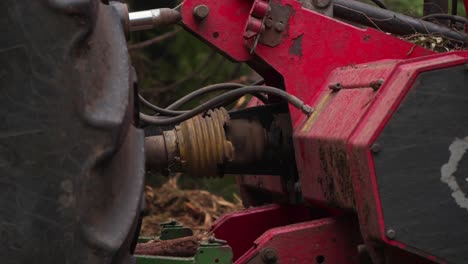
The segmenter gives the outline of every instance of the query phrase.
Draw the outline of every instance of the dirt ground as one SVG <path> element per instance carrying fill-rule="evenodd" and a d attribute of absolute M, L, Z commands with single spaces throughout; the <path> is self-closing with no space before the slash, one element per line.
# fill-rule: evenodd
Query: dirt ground
<path fill-rule="evenodd" d="M 177 180 L 179 178 L 175 177 L 170 179 L 159 188 L 154 188 L 150 186 L 145 186 L 145 199 L 147 208 L 149 215 L 144 217 L 141 231 L 141 235 L 146 236 L 151 236 L 158 235 L 160 228 L 160 224 L 173 219 L 181 223 L 185 226 L 192 228 L 195 234 L 200 234 L 208 230 L 215 220 L 224 214 L 235 211 L 241 210 L 243 207 L 239 198 L 235 203 L 228 202 L 223 198 L 212 194 L 203 190 L 182 190 L 178 187 Z"/>

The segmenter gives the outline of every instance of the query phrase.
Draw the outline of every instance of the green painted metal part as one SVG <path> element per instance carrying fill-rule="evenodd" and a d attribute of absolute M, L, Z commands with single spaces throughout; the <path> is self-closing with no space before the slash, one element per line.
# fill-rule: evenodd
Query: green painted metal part
<path fill-rule="evenodd" d="M 209 242 L 202 242 L 195 256 L 195 263 L 199 263 L 203 264 L 207 263 L 230 264 L 232 263 L 233 255 L 231 247 L 225 244 Z"/>
<path fill-rule="evenodd" d="M 167 240 L 185 237 L 193 235 L 193 231 L 189 228 L 185 227 L 181 224 L 175 220 L 171 220 L 171 221 L 164 223 L 161 224 L 161 234 L 159 238 L 161 240 Z"/>
<path fill-rule="evenodd" d="M 193 231 L 189 228 L 185 227 L 181 224 L 175 220 L 171 220 L 171 221 L 160 224 L 161 228 L 161 233 L 159 237 L 157 236 L 140 236 L 138 239 L 138 243 L 145 243 L 156 239 L 163 240 L 167 240 L 185 237 L 193 235 Z"/>
<path fill-rule="evenodd" d="M 188 264 L 195 263 L 194 258 L 192 257 L 190 258 L 174 257 L 154 256 L 137 256 L 137 264 Z"/>
<path fill-rule="evenodd" d="M 232 264 L 233 255 L 231 247 L 227 243 L 226 241 L 217 239 L 213 237 L 211 237 L 201 242 L 194 257 L 181 257 L 159 256 L 137 255 L 137 264 L 207 264 L 211 263 L 216 264 Z M 192 230 L 183 226 L 175 220 L 171 220 L 171 221 L 161 224 L 161 237 L 139 237 L 138 243 L 145 243 L 155 239 L 166 240 L 181 238 L 194 235 L 193 234 Z"/>
<path fill-rule="evenodd" d="M 202 241 L 200 246 L 197 251 L 195 256 L 186 258 L 182 257 L 153 256 L 149 256 L 143 255 L 137 256 L 137 264 L 207 264 L 211 263 L 216 264 L 232 264 L 233 255 L 232 250 L 229 246 L 224 243 L 220 242 L 210 242 L 210 239 L 206 241 Z"/>

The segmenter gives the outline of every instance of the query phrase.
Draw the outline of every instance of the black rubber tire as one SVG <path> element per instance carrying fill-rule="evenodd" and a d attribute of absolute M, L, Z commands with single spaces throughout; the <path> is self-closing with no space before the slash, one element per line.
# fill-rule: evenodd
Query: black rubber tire
<path fill-rule="evenodd" d="M 125 36 L 117 13 L 111 5 L 106 5 L 97 0 L 2 0 L 0 4 L 0 93 L 0 263 L 132 263 L 131 244 L 136 231 L 144 182 L 143 132 L 134 126 L 134 94 Z"/>

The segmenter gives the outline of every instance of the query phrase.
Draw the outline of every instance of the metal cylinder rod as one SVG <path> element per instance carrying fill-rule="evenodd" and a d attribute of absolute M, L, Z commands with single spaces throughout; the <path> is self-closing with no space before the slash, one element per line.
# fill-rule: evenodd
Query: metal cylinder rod
<path fill-rule="evenodd" d="M 168 8 L 159 8 L 161 9 L 156 9 L 133 12 L 129 12 L 129 25 L 130 31 L 134 31 L 150 29 L 159 26 L 175 24 L 179 22 L 181 18 L 181 16 L 179 12 L 175 10 Z"/>
<path fill-rule="evenodd" d="M 438 34 L 453 40 L 463 42 L 466 46 L 468 43 L 468 35 L 443 26 L 394 12 L 376 7 L 367 4 L 352 0 L 334 0 L 334 13 L 335 17 L 367 26 L 372 27 L 391 33 L 398 35 L 409 35 L 417 33 L 428 34 Z"/>

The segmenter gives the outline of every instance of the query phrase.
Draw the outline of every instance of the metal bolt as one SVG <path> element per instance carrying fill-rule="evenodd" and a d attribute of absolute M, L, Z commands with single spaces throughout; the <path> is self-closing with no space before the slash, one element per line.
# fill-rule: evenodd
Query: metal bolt
<path fill-rule="evenodd" d="M 327 8 L 331 3 L 331 0 L 312 0 L 312 3 L 316 8 L 323 9 Z"/>
<path fill-rule="evenodd" d="M 265 24 L 266 28 L 270 28 L 273 27 L 273 22 L 272 18 L 268 18 L 265 22 Z"/>
<path fill-rule="evenodd" d="M 211 243 L 215 243 L 223 245 L 226 245 L 227 243 L 227 241 L 225 240 L 218 239 L 212 236 L 211 235 L 208 239 L 208 242 Z"/>
<path fill-rule="evenodd" d="M 372 153 L 376 153 L 375 154 L 380 152 L 381 150 L 381 145 L 379 143 L 375 143 L 371 145 L 370 149 Z"/>
<path fill-rule="evenodd" d="M 277 22 L 275 25 L 275 29 L 277 32 L 281 32 L 284 31 L 285 27 L 284 23 L 282 22 Z"/>
<path fill-rule="evenodd" d="M 261 253 L 262 259 L 264 263 L 277 263 L 278 261 L 278 256 L 276 250 L 272 248 L 266 248 L 261 251 Z"/>
<path fill-rule="evenodd" d="M 337 82 L 339 83 L 334 83 L 329 85 L 329 89 L 333 90 L 334 91 L 338 91 L 342 89 L 343 88 L 341 83 Z"/>
<path fill-rule="evenodd" d="M 384 81 L 383 79 L 380 79 L 371 84 L 371 88 L 375 91 L 376 91 L 383 85 Z"/>
<path fill-rule="evenodd" d="M 392 229 L 388 229 L 386 233 L 386 237 L 389 239 L 393 239 L 392 240 L 396 238 L 396 231 Z"/>
<path fill-rule="evenodd" d="M 201 21 L 205 19 L 208 16 L 209 12 L 209 7 L 205 5 L 199 5 L 193 8 L 193 14 L 196 20 Z"/>

